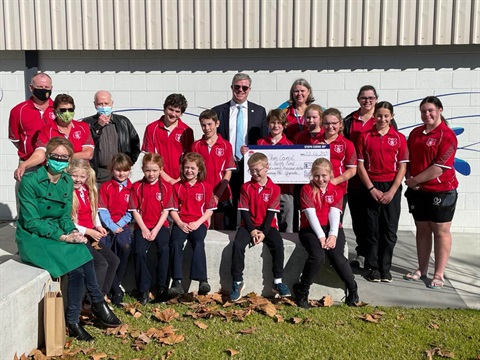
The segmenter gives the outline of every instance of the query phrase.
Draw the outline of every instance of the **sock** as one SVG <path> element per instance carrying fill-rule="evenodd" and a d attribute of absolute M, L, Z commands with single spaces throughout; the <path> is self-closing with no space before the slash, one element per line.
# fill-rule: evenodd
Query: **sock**
<path fill-rule="evenodd" d="M 282 283 L 282 279 L 280 278 L 276 279 L 274 279 L 274 284 L 278 284 Z"/>

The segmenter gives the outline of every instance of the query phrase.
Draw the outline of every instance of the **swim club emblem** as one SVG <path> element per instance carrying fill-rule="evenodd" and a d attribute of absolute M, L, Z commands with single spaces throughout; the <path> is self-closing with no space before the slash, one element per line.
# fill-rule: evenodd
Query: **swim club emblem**
<path fill-rule="evenodd" d="M 219 157 L 224 156 L 224 149 L 222 148 L 217 148 L 216 151 L 216 155 L 219 156 Z"/>
<path fill-rule="evenodd" d="M 75 133 L 74 131 L 73 138 L 78 140 L 81 139 L 81 133 L 80 131 L 76 131 Z"/>
<path fill-rule="evenodd" d="M 264 202 L 268 202 L 269 201 L 271 196 L 270 193 L 263 193 L 262 196 Z"/>
<path fill-rule="evenodd" d="M 344 148 L 345 147 L 341 144 L 335 144 L 333 150 L 337 153 L 342 153 Z"/>
<path fill-rule="evenodd" d="M 203 200 L 204 198 L 204 194 L 202 193 L 196 193 L 195 196 L 195 200 L 199 202 Z"/>
<path fill-rule="evenodd" d="M 124 200 L 125 202 L 129 202 L 129 194 L 125 194 L 124 196 Z"/>
<path fill-rule="evenodd" d="M 389 138 L 388 141 L 388 145 L 392 146 L 396 146 L 398 143 L 398 139 L 396 138 Z"/>
<path fill-rule="evenodd" d="M 178 142 L 181 142 L 182 134 L 176 134 L 175 136 L 175 140 Z"/>
<path fill-rule="evenodd" d="M 158 193 L 156 193 L 156 199 L 157 201 L 161 201 L 162 199 L 162 193 L 160 192 Z"/>
<path fill-rule="evenodd" d="M 325 196 L 325 198 L 326 202 L 330 203 L 330 204 L 334 202 L 334 196 L 332 195 L 329 195 Z"/>
<path fill-rule="evenodd" d="M 433 138 L 429 138 L 428 140 L 427 138 L 426 145 L 429 146 L 434 146 L 436 144 L 437 140 L 438 139 Z"/>
<path fill-rule="evenodd" d="M 53 120 L 57 117 L 55 115 L 52 111 L 49 115 L 50 119 Z"/>

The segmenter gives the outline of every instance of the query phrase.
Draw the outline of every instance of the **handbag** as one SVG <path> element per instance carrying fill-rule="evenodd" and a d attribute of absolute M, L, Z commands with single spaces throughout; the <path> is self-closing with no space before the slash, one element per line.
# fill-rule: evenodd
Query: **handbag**
<path fill-rule="evenodd" d="M 45 285 L 44 308 L 44 330 L 46 350 L 46 356 L 58 356 L 63 355 L 64 346 L 66 341 L 66 330 L 63 300 L 60 283 L 60 277 L 57 281 L 48 281 Z"/>

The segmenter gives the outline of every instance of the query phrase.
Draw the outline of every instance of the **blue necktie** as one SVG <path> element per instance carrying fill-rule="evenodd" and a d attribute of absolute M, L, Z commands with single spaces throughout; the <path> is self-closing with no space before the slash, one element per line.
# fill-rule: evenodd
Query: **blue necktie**
<path fill-rule="evenodd" d="M 237 159 L 241 159 L 242 155 L 240 149 L 241 147 L 244 143 L 245 138 L 244 131 L 243 114 L 242 107 L 241 105 L 237 105 L 238 112 L 237 115 L 236 129 L 235 150 L 235 155 Z"/>

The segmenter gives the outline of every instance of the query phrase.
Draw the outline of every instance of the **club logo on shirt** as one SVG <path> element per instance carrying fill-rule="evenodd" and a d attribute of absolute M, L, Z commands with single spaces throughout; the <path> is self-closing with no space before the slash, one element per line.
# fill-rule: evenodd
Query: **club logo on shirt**
<path fill-rule="evenodd" d="M 75 133 L 74 131 L 73 138 L 78 140 L 81 139 L 81 131 L 76 131 Z"/>
<path fill-rule="evenodd" d="M 398 142 L 398 139 L 396 138 L 389 138 L 388 141 L 388 145 L 392 146 L 396 146 Z"/>
<path fill-rule="evenodd" d="M 49 118 L 52 120 L 56 119 L 55 118 L 55 116 L 54 112 L 50 112 L 49 114 Z"/>
<path fill-rule="evenodd" d="M 196 201 L 201 202 L 199 201 L 203 201 L 204 197 L 204 194 L 202 193 L 196 193 L 195 196 Z"/>
<path fill-rule="evenodd" d="M 219 157 L 224 156 L 224 149 L 222 148 L 216 148 L 216 155 L 219 156 Z"/>
<path fill-rule="evenodd" d="M 125 202 L 129 202 L 129 196 L 130 198 L 129 194 L 125 194 L 124 196 L 124 200 Z"/>
<path fill-rule="evenodd" d="M 156 193 L 156 199 L 157 201 L 161 201 L 162 199 L 162 193 L 160 192 L 158 193 Z"/>
<path fill-rule="evenodd" d="M 332 195 L 326 195 L 325 198 L 326 202 L 330 204 L 334 202 L 334 196 Z"/>
<path fill-rule="evenodd" d="M 434 146 L 436 144 L 437 140 L 438 139 L 432 138 L 428 138 L 426 142 L 426 145 L 429 146 Z"/>
<path fill-rule="evenodd" d="M 266 193 L 262 194 L 262 195 L 264 202 L 268 202 L 269 201 L 271 196 L 270 193 Z"/>
<path fill-rule="evenodd" d="M 175 140 L 178 142 L 181 142 L 182 134 L 176 134 L 175 136 Z"/>
<path fill-rule="evenodd" d="M 337 153 L 342 153 L 344 150 L 344 146 L 341 144 L 335 144 L 333 150 Z"/>

